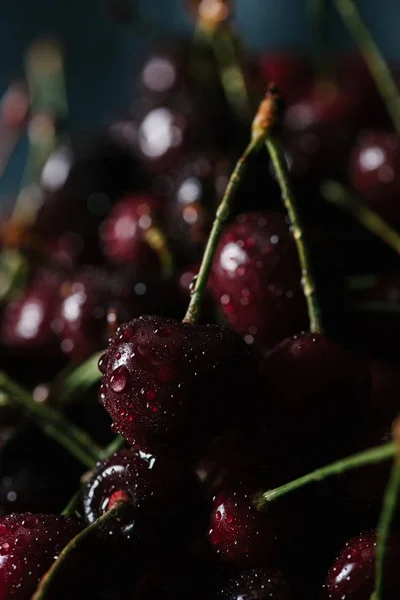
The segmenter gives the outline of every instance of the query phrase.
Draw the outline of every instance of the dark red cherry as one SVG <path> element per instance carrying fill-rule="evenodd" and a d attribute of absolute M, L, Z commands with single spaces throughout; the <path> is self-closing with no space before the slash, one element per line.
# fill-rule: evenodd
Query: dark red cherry
<path fill-rule="evenodd" d="M 232 563 L 240 567 L 255 567 L 265 565 L 272 560 L 275 565 L 287 543 L 289 529 L 287 520 L 278 504 L 271 504 L 265 512 L 258 511 L 253 502 L 255 496 L 262 488 L 260 481 L 248 474 L 239 472 L 229 476 L 222 482 L 219 490 L 213 499 L 209 526 L 208 539 L 215 553 L 222 561 Z"/>
<path fill-rule="evenodd" d="M 159 272 L 160 266 L 159 258 L 146 239 L 146 234 L 152 226 L 156 225 L 160 217 L 161 204 L 159 200 L 147 194 L 128 195 L 116 204 L 100 228 L 100 234 L 104 252 L 111 261 L 118 263 L 125 263 L 136 266 L 144 272 L 150 270 Z"/>
<path fill-rule="evenodd" d="M 116 271 L 112 273 L 100 268 L 86 268 L 79 272 L 61 287 L 61 302 L 57 317 L 53 322 L 53 328 L 60 340 L 62 351 L 74 360 L 83 360 L 95 352 L 106 346 L 109 335 L 107 316 L 110 309 L 114 310 L 118 321 L 123 322 L 151 308 L 155 310 L 166 308 L 169 303 L 167 289 L 164 290 L 163 307 L 160 298 L 161 289 L 155 284 L 146 282 L 136 277 L 135 273 L 127 270 Z"/>
<path fill-rule="evenodd" d="M 352 152 L 349 164 L 349 175 L 351 183 L 354 189 L 369 206 L 384 218 L 396 224 L 400 219 L 400 211 L 398 207 L 398 199 L 400 192 L 400 179 L 398 172 L 400 165 L 400 137 L 394 132 L 378 130 L 365 133 Z"/>
<path fill-rule="evenodd" d="M 370 375 L 367 363 L 352 355 L 338 344 L 324 335 L 304 332 L 285 340 L 273 349 L 264 359 L 261 366 L 261 373 L 266 392 L 270 399 L 266 410 L 273 425 L 272 437 L 277 436 L 276 449 L 279 453 L 279 447 L 286 448 L 281 439 L 286 440 L 295 453 L 290 452 L 289 460 L 295 461 L 301 455 L 309 453 L 319 464 L 323 463 L 322 453 L 337 447 L 338 437 L 342 438 L 368 409 L 370 395 Z"/>
<path fill-rule="evenodd" d="M 322 597 L 327 600 L 367 600 L 374 591 L 375 579 L 376 535 L 374 531 L 367 531 L 348 541 L 333 564 L 328 574 L 323 588 Z M 400 578 L 398 568 L 400 556 L 400 542 L 396 537 L 390 541 L 386 556 L 383 589 L 383 598 L 390 600 L 397 600 L 399 592 Z"/>
<path fill-rule="evenodd" d="M 38 351 L 42 355 L 53 357 L 57 352 L 57 340 L 51 326 L 58 307 L 59 289 L 62 279 L 59 273 L 42 269 L 34 273 L 25 290 L 18 296 L 7 304 L 1 317 L 1 342 L 11 351 L 18 351 L 24 354 L 34 356 Z"/>
<path fill-rule="evenodd" d="M 76 535 L 81 531 L 82 527 L 78 522 L 60 516 L 27 513 L 15 514 L 0 517 L 0 554 L 1 558 L 0 571 L 0 600 L 26 600 L 32 596 L 40 579 L 49 568 L 65 545 Z"/>
<path fill-rule="evenodd" d="M 153 552 L 158 551 L 167 544 L 171 547 L 179 542 L 187 541 L 199 530 L 199 526 L 204 525 L 204 518 L 201 509 L 202 504 L 199 485 L 193 471 L 181 462 L 162 457 L 157 457 L 133 448 L 118 452 L 105 462 L 100 462 L 85 487 L 83 500 L 84 512 L 87 522 L 91 523 L 120 499 L 131 502 L 134 508 L 134 523 L 129 522 L 123 530 L 125 536 L 139 542 L 142 547 L 149 548 Z"/>
<path fill-rule="evenodd" d="M 307 325 L 307 311 L 301 284 L 301 274 L 295 242 L 291 233 L 287 218 L 280 213 L 265 211 L 242 213 L 225 230 L 219 243 L 213 265 L 211 279 L 211 290 L 222 312 L 230 326 L 240 333 L 248 344 L 254 343 L 265 350 Z M 314 235 L 312 239 L 313 254 L 316 258 L 317 274 L 323 291 L 322 300 L 332 303 L 341 285 L 337 275 L 338 271 L 330 257 L 329 248 L 322 244 Z M 330 281 L 326 280 L 326 270 L 329 263 Z M 340 300 L 334 302 L 336 310 L 340 309 Z"/>
<path fill-rule="evenodd" d="M 121 433 L 131 444 L 136 441 L 148 448 L 167 443 L 170 450 L 176 448 L 185 453 L 210 441 L 210 437 L 220 432 L 222 423 L 226 426 L 240 414 L 243 421 L 246 417 L 242 410 L 242 400 L 245 395 L 250 405 L 257 400 L 257 384 L 254 374 L 254 365 L 246 346 L 236 334 L 225 327 L 214 325 L 194 325 L 160 317 L 149 316 L 136 319 L 122 326 L 112 340 L 103 361 L 103 373 L 100 400 L 112 418 L 115 430 Z M 251 410 L 246 406 L 246 414 Z"/>
<path fill-rule="evenodd" d="M 253 569 L 248 571 L 244 571 L 236 577 L 231 579 L 227 583 L 217 596 L 218 599 L 223 600 L 294 600 L 299 598 L 292 585 L 285 576 L 279 571 L 275 569 Z"/>

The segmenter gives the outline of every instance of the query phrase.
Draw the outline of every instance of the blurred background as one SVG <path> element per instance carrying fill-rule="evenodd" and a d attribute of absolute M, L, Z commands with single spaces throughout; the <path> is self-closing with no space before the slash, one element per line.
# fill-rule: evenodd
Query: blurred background
<path fill-rule="evenodd" d="M 48 35 L 60 41 L 64 50 L 67 91 L 69 109 L 68 128 L 82 130 L 101 125 L 117 117 L 127 110 L 134 94 L 134 76 L 138 66 L 156 37 L 172 35 L 190 35 L 193 27 L 180 0 L 134 0 L 140 15 L 155 26 L 153 31 L 135 29 L 117 22 L 110 15 L 105 0 L 85 0 L 79 3 L 69 0 L 36 0 L 32 2 L 21 0 L 3 1 L 1 11 L 0 95 L 3 95 L 11 81 L 24 75 L 24 54 L 32 41 Z M 236 23 L 250 50 L 257 50 L 293 47 L 303 52 L 311 52 L 311 36 L 306 0 L 236 0 Z M 400 0 L 359 0 L 358 4 L 380 47 L 391 60 L 399 60 L 398 29 L 400 18 Z M 26 154 L 26 139 L 22 137 L 15 149 L 6 170 L 0 179 L 0 201 L 12 196 L 18 189 Z M 339 18 L 332 9 L 330 24 L 334 45 L 338 52 L 347 50 L 352 44 L 349 36 Z"/>

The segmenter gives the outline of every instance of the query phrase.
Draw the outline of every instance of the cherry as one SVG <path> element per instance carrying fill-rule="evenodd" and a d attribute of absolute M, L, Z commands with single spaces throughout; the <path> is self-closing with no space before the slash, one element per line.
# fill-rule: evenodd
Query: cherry
<path fill-rule="evenodd" d="M 34 592 L 40 579 L 48 569 L 64 546 L 76 535 L 82 530 L 81 525 L 75 521 L 59 516 L 27 513 L 15 514 L 0 517 L 0 552 L 1 556 L 0 577 L 0 600 L 27 600 Z"/>
<path fill-rule="evenodd" d="M 178 449 L 186 454 L 192 449 L 198 448 L 209 442 L 211 437 L 220 431 L 223 421 L 226 427 L 240 413 L 243 421 L 242 400 L 244 394 L 251 404 L 257 399 L 257 386 L 252 359 L 245 345 L 235 333 L 224 327 L 215 325 L 194 325 L 160 317 L 150 316 L 135 319 L 118 330 L 101 362 L 101 369 L 103 373 L 100 400 L 112 418 L 114 429 L 122 434 L 130 444 L 136 442 L 150 448 L 165 443 L 169 444 L 169 450 Z"/>
<path fill-rule="evenodd" d="M 400 164 L 400 137 L 394 132 L 378 130 L 374 130 L 365 133 L 353 150 L 349 161 L 349 178 L 354 189 L 368 205 L 385 219 L 395 223 L 400 221 L 400 212 L 396 203 L 400 192 L 400 178 L 397 174 Z"/>
<path fill-rule="evenodd" d="M 57 309 L 59 288 L 62 279 L 59 273 L 42 269 L 34 272 L 25 290 L 18 296 L 6 305 L 1 320 L 1 341 L 11 352 L 19 352 L 26 356 L 33 356 L 38 352 L 53 359 L 57 352 L 57 340 L 52 330 L 51 325 Z"/>
<path fill-rule="evenodd" d="M 125 263 L 137 266 L 138 270 L 159 272 L 160 266 L 159 258 L 156 253 L 149 245 L 146 239 L 146 233 L 157 221 L 160 217 L 161 204 L 159 200 L 147 194 L 127 195 L 115 205 L 101 227 L 100 235 L 106 256 L 116 263 Z"/>
<path fill-rule="evenodd" d="M 133 524 L 129 522 L 122 531 L 127 538 L 133 537 L 143 547 L 150 548 L 153 553 L 168 544 L 170 548 L 179 541 L 190 539 L 202 523 L 201 512 L 202 504 L 199 486 L 193 471 L 181 462 L 162 457 L 158 458 L 133 448 L 116 453 L 106 461 L 98 463 L 96 469 L 85 487 L 83 501 L 85 519 L 90 524 L 120 499 L 133 503 L 135 512 Z"/>
<path fill-rule="evenodd" d="M 323 589 L 323 598 L 331 600 L 341 600 L 345 598 L 349 600 L 364 600 L 369 599 L 374 590 L 375 576 L 376 536 L 375 531 L 367 531 L 348 541 L 333 564 L 327 576 Z M 385 564 L 383 597 L 389 600 L 395 600 L 398 596 L 400 580 L 398 572 L 398 563 L 400 556 L 400 544 L 398 538 L 393 538 L 387 551 Z"/>
<path fill-rule="evenodd" d="M 260 489 L 260 481 L 255 476 L 238 472 L 227 477 L 221 484 L 219 491 L 214 497 L 211 510 L 210 525 L 208 536 L 209 542 L 219 558 L 223 561 L 232 563 L 240 567 L 253 567 L 265 565 L 270 560 L 276 562 L 284 549 L 288 539 L 288 521 L 280 514 L 281 508 L 276 504 L 271 504 L 267 511 L 263 512 L 258 511 L 253 503 L 254 496 Z"/>
<path fill-rule="evenodd" d="M 241 572 L 238 576 L 228 581 L 218 596 L 219 599 L 224 600 L 296 600 L 299 596 L 295 592 L 291 584 L 281 572 L 275 569 L 253 569 L 253 570 Z"/>
<path fill-rule="evenodd" d="M 220 240 L 213 264 L 211 279 L 211 290 L 230 326 L 240 333 L 248 344 L 255 343 L 263 349 L 270 349 L 273 345 L 307 325 L 307 311 L 301 284 L 301 275 L 295 242 L 289 229 L 288 220 L 280 213 L 265 211 L 240 214 L 232 224 L 227 227 Z M 326 281 L 325 268 L 332 263 L 327 248 L 314 237 L 312 244 L 317 261 L 317 274 L 323 294 L 322 301 L 326 297 L 331 304 L 334 297 L 336 309 L 340 307 L 338 296 L 340 285 L 338 276 L 333 274 L 339 270 L 333 264 L 330 273 L 330 282 Z"/>
<path fill-rule="evenodd" d="M 304 469 L 304 455 L 311 452 L 311 460 L 323 462 L 322 453 L 336 447 L 337 437 L 345 434 L 368 408 L 370 388 L 370 374 L 366 363 L 348 352 L 335 342 L 323 335 L 307 332 L 303 332 L 281 342 L 264 359 L 261 366 L 261 373 L 265 387 L 271 399 L 266 408 L 270 422 L 275 424 L 272 437 L 277 436 L 276 450 L 283 446 L 280 440 L 284 439 L 295 452 L 290 453 L 289 460 L 295 463 L 301 455 L 302 468 Z"/>
<path fill-rule="evenodd" d="M 144 309 L 160 307 L 161 303 L 157 296 L 158 286 L 151 283 L 146 283 L 130 271 L 123 270 L 112 273 L 100 268 L 86 268 L 76 274 L 60 288 L 62 298 L 57 317 L 53 322 L 53 328 L 60 340 L 62 351 L 76 361 L 83 360 L 107 345 L 108 333 L 107 316 L 110 309 L 115 310 L 118 321 L 125 321 L 134 316 L 142 313 Z M 163 301 L 167 306 L 168 300 L 163 297 Z"/>

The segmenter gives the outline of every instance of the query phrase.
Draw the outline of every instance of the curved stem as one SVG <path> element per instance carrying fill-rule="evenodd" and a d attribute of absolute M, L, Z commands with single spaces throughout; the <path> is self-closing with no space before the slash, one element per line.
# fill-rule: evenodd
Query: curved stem
<path fill-rule="evenodd" d="M 96 533 L 107 525 L 110 521 L 122 519 L 126 518 L 130 513 L 132 509 L 132 504 L 125 502 L 117 502 L 114 506 L 76 536 L 66 545 L 47 573 L 42 578 L 35 593 L 32 597 L 32 600 L 43 600 L 48 597 L 52 587 L 58 575 L 63 568 L 65 562 L 76 549 L 89 537 Z"/>
<path fill-rule="evenodd" d="M 354 218 L 370 232 L 378 237 L 395 251 L 400 254 L 400 233 L 398 232 L 375 212 L 362 202 L 358 200 L 338 182 L 329 180 L 321 186 L 321 192 L 325 199 L 331 203 L 336 205 L 350 213 Z"/>
<path fill-rule="evenodd" d="M 147 229 L 144 235 L 146 241 L 150 247 L 157 255 L 162 266 L 163 276 L 167 279 L 174 273 L 174 262 L 173 257 L 168 246 L 167 238 L 160 228 L 156 226 L 152 226 L 148 229 Z"/>
<path fill-rule="evenodd" d="M 293 235 L 297 248 L 302 274 L 302 281 L 303 289 L 307 304 L 311 332 L 319 333 L 323 332 L 323 327 L 320 307 L 318 299 L 317 291 L 310 254 L 305 240 L 304 229 L 302 221 L 294 195 L 289 182 L 289 174 L 281 142 L 273 136 L 268 136 L 266 140 L 266 144 L 276 175 L 282 194 L 282 198 L 290 219 L 293 229 Z"/>
<path fill-rule="evenodd" d="M 365 60 L 372 77 L 385 104 L 388 113 L 396 130 L 400 133 L 400 99 L 399 90 L 388 66 L 387 62 L 377 46 L 354 1 L 355 0 L 334 0 L 335 6 L 358 46 Z"/>
<path fill-rule="evenodd" d="M 249 158 L 259 150 L 262 144 L 262 137 L 255 135 L 252 139 L 242 155 L 239 159 L 231 176 L 223 198 L 217 210 L 216 214 L 203 256 L 199 272 L 196 279 L 194 288 L 186 314 L 182 322 L 196 323 L 198 319 L 202 302 L 216 249 L 223 228 L 230 214 L 232 205 L 238 188 L 243 178 Z"/>
<path fill-rule="evenodd" d="M 384 495 L 382 509 L 377 529 L 376 556 L 376 576 L 374 593 L 371 600 L 382 600 L 383 594 L 383 583 L 384 563 L 387 545 L 389 538 L 391 525 L 393 521 L 395 512 L 398 502 L 400 491 L 400 420 L 396 419 L 393 430 L 396 447 L 396 453 L 390 477 Z"/>
<path fill-rule="evenodd" d="M 75 458 L 87 467 L 92 468 L 95 464 L 101 448 L 90 437 L 87 433 L 73 424 L 59 412 L 45 405 L 35 401 L 29 392 L 9 378 L 4 372 L 0 372 L 0 389 L 7 393 L 12 401 L 19 405 L 31 420 L 48 436 L 52 438 L 72 454 Z"/>
<path fill-rule="evenodd" d="M 372 448 L 317 469 L 303 476 L 276 488 L 262 493 L 255 498 L 255 504 L 260 511 L 270 502 L 287 494 L 303 487 L 311 483 L 317 482 L 334 475 L 338 475 L 359 467 L 370 464 L 376 464 L 384 461 L 394 456 L 396 449 L 394 442 L 390 442 L 378 447 Z"/>

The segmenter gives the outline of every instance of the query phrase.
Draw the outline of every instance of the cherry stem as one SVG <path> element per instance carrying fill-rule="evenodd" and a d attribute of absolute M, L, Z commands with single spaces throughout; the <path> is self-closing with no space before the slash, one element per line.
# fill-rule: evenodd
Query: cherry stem
<path fill-rule="evenodd" d="M 27 415 L 42 431 L 46 435 L 56 441 L 72 454 L 76 459 L 89 468 L 93 468 L 100 453 L 101 449 L 93 439 L 84 431 L 72 423 L 64 416 L 59 412 L 45 405 L 34 400 L 30 393 L 21 386 L 9 378 L 5 373 L 0 371 L 0 389 L 6 393 L 12 401 L 19 405 Z"/>
<path fill-rule="evenodd" d="M 145 233 L 144 236 L 147 243 L 150 247 L 157 255 L 160 261 L 162 269 L 162 273 L 165 279 L 169 279 L 174 271 L 174 262 L 172 254 L 169 248 L 166 236 L 160 228 L 152 225 Z"/>
<path fill-rule="evenodd" d="M 214 55 L 219 72 L 220 80 L 224 90 L 226 98 L 233 112 L 241 117 L 249 117 L 252 113 L 252 100 L 249 94 L 245 72 L 243 65 L 243 47 L 230 22 L 232 9 L 230 0 L 202 0 L 198 3 L 196 19 L 195 39 L 205 41 L 210 47 Z"/>
<path fill-rule="evenodd" d="M 336 8 L 353 37 L 359 48 L 364 58 L 371 75 L 384 102 L 389 115 L 397 132 L 400 132 L 400 96 L 399 91 L 386 60 L 380 51 L 361 15 L 359 10 L 353 0 L 333 0 Z"/>
<path fill-rule="evenodd" d="M 391 528 L 399 498 L 400 490 L 400 418 L 396 418 L 393 427 L 393 434 L 395 445 L 395 453 L 394 462 L 387 486 L 384 495 L 381 513 L 378 524 L 377 529 L 376 562 L 376 569 L 375 590 L 370 600 L 382 600 L 383 594 L 383 582 L 384 564 L 385 556 Z"/>
<path fill-rule="evenodd" d="M 389 442 L 381 446 L 369 449 L 337 461 L 323 467 L 317 469 L 305 475 L 280 486 L 274 489 L 259 494 L 254 500 L 256 507 L 260 510 L 264 509 L 268 503 L 299 489 L 311 483 L 318 482 L 328 477 L 341 474 L 356 468 L 366 465 L 380 463 L 393 457 L 396 452 L 396 446 L 394 442 Z"/>
<path fill-rule="evenodd" d="M 281 143 L 279 139 L 271 135 L 266 138 L 266 144 L 276 175 L 282 194 L 282 198 L 291 222 L 293 229 L 293 236 L 296 244 L 302 275 L 301 280 L 304 294 L 306 299 L 310 325 L 310 331 L 314 333 L 323 333 L 323 326 L 321 312 L 310 254 L 305 238 L 304 228 L 299 209 L 289 182 L 289 175 L 286 161 Z"/>
<path fill-rule="evenodd" d="M 358 200 L 339 183 L 330 179 L 321 186 L 321 192 L 325 199 L 331 203 L 336 205 L 350 213 L 360 224 L 373 234 L 379 238 L 396 252 L 400 255 L 400 234 L 380 216 L 365 204 Z"/>
<path fill-rule="evenodd" d="M 308 0 L 308 10 L 310 15 L 311 21 L 312 37 L 314 49 L 313 54 L 314 57 L 315 71 L 317 75 L 318 83 L 323 82 L 334 82 L 332 59 L 332 55 L 329 32 L 327 31 L 328 27 L 327 10 L 327 0 Z"/>
<path fill-rule="evenodd" d="M 217 209 L 215 218 L 206 246 L 203 256 L 199 272 L 195 281 L 195 284 L 187 311 L 185 316 L 182 322 L 189 323 L 196 323 L 199 317 L 201 306 L 206 289 L 208 280 L 212 265 L 213 260 L 222 230 L 231 212 L 232 205 L 239 186 L 244 176 L 249 158 L 261 148 L 263 141 L 262 137 L 258 135 L 254 135 L 241 157 L 239 159 L 231 176 L 223 198 Z"/>
<path fill-rule="evenodd" d="M 90 525 L 73 538 L 64 548 L 58 557 L 47 572 L 42 578 L 35 593 L 32 597 L 32 600 L 43 600 L 50 597 L 51 589 L 57 578 L 65 563 L 76 550 L 89 538 L 95 535 L 99 531 L 107 526 L 109 522 L 119 520 L 126 520 L 131 513 L 132 509 L 132 504 L 125 501 L 123 502 L 116 502 L 111 509 L 106 512 Z"/>

